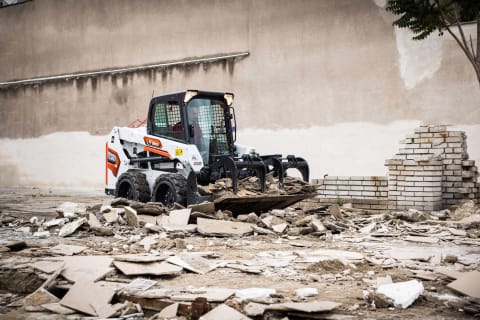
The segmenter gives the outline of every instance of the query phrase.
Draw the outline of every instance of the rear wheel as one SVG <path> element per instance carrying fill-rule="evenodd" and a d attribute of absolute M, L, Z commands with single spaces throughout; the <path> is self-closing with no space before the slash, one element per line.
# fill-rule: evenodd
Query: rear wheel
<path fill-rule="evenodd" d="M 146 177 L 144 173 L 133 171 L 128 171 L 122 174 L 119 178 L 116 185 L 115 194 L 116 197 L 122 197 L 128 199 L 142 202 L 146 202 L 150 200 L 150 191 Z"/>
<path fill-rule="evenodd" d="M 163 203 L 166 206 L 170 208 L 173 207 L 175 202 L 176 202 L 184 206 L 187 204 L 187 198 L 186 194 L 187 190 L 187 180 L 181 174 L 175 173 L 168 173 L 161 175 L 156 179 L 153 190 L 153 197 L 154 201 Z"/>

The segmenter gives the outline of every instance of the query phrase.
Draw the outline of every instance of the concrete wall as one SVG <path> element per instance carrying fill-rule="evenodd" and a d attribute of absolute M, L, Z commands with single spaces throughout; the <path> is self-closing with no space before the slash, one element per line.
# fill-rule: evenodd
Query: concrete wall
<path fill-rule="evenodd" d="M 0 173 L 0 183 L 53 183 L 45 179 L 22 173 L 37 171 L 19 164 L 24 153 L 35 154 L 49 148 L 48 162 L 74 150 L 77 161 L 86 164 L 81 176 L 94 185 L 101 185 L 102 176 L 97 181 L 97 171 L 101 170 L 102 155 L 87 157 L 91 150 L 83 150 L 68 143 L 56 148 L 38 147 L 48 140 L 45 135 L 61 132 L 87 132 L 93 135 L 104 135 L 115 125 L 126 125 L 136 119 L 145 119 L 147 105 L 153 91 L 157 94 L 191 88 L 235 92 L 241 142 L 257 145 L 260 152 L 274 147 L 276 152 L 297 153 L 311 162 L 313 178 L 325 173 L 343 175 L 384 175 L 383 160 L 396 149 L 398 138 L 418 125 L 420 121 L 440 122 L 468 126 L 467 135 L 479 133 L 480 127 L 480 92 L 472 68 L 455 43 L 447 36 L 440 38 L 433 36 L 427 42 L 413 43 L 408 32 L 391 28 L 393 17 L 385 12 L 380 1 L 356 0 L 248 1 L 153 1 L 35 0 L 19 5 L 0 9 L 0 82 L 37 77 L 139 65 L 238 52 L 250 52 L 249 57 L 221 62 L 179 66 L 140 72 L 47 82 L 34 85 L 0 86 L 0 152 L 0 165 L 10 169 Z M 349 163 L 344 154 L 360 154 L 368 158 L 352 159 L 354 163 L 344 174 L 338 164 Z M 27 152 L 16 142 L 19 137 L 32 142 L 32 149 Z M 373 147 L 367 153 L 355 142 L 367 138 Z M 96 143 L 96 137 L 82 136 L 86 143 Z M 471 156 L 480 155 L 480 148 L 470 147 Z M 372 136 L 371 130 L 385 133 Z M 467 26 L 467 33 L 473 32 L 473 26 Z M 100 157 L 100 164 L 89 162 Z M 300 137 L 287 144 L 292 137 Z M 378 157 L 378 164 L 370 165 Z M 327 152 L 329 160 L 322 159 Z"/>

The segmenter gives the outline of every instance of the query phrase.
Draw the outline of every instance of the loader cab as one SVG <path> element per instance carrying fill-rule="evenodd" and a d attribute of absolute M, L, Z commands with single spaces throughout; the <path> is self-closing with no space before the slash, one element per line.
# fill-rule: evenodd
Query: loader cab
<path fill-rule="evenodd" d="M 189 90 L 179 93 L 166 95 L 153 98 L 150 104 L 147 128 L 150 134 L 184 143 L 192 144 L 196 145 L 202 157 L 205 164 L 211 163 L 216 156 L 233 155 L 234 134 L 231 129 L 234 128 L 234 117 L 231 106 L 233 99 L 233 94 Z"/>

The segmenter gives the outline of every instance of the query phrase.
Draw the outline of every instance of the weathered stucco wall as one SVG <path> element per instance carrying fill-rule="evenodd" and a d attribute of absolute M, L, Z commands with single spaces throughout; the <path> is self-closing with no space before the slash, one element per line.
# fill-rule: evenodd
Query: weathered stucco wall
<path fill-rule="evenodd" d="M 268 149 L 275 148 L 280 152 L 322 157 L 318 150 L 325 150 L 332 161 L 308 159 L 322 167 L 311 170 L 316 173 L 359 175 L 382 174 L 384 157 L 378 160 L 378 170 L 364 165 L 372 160 L 356 160 L 342 172 L 345 153 L 378 157 L 386 153 L 383 149 L 395 150 L 398 142 L 396 135 L 408 123 L 409 130 L 422 121 L 470 126 L 475 133 L 480 126 L 480 91 L 472 68 L 454 41 L 447 36 L 440 38 L 434 35 L 428 41 L 412 43 L 408 32 L 391 28 L 393 17 L 382 8 L 383 1 L 328 0 L 202 1 L 139 1 L 121 0 L 113 1 L 36 0 L 0 10 L 0 82 L 37 77 L 139 65 L 240 52 L 250 52 L 249 56 L 241 59 L 172 67 L 154 70 L 48 82 L 36 84 L 0 87 L 0 139 L 0 155 L 10 169 L 0 173 L 0 181 L 12 181 L 18 157 L 2 147 L 14 139 L 32 139 L 57 132 L 88 132 L 94 135 L 104 135 L 115 125 L 126 125 L 138 118 L 145 119 L 147 105 L 153 91 L 157 94 L 191 88 L 235 92 L 238 122 L 245 135 L 244 140 Z M 275 137 L 294 137 L 302 139 L 300 153 Z M 79 148 L 67 142 L 81 163 L 92 161 Z M 67 150 L 52 147 L 49 152 L 52 162 Z M 370 132 L 361 128 L 376 128 L 389 134 L 372 138 Z M 369 152 L 355 141 L 372 140 Z M 82 175 L 96 182 L 96 173 L 86 170 Z M 344 132 L 335 128 L 350 131 L 351 138 L 340 139 Z M 29 179 L 35 183 L 48 182 L 43 179 Z M 33 143 L 31 153 L 39 152 Z M 474 29 L 467 25 L 467 33 Z M 469 141 L 476 139 L 469 134 Z"/>

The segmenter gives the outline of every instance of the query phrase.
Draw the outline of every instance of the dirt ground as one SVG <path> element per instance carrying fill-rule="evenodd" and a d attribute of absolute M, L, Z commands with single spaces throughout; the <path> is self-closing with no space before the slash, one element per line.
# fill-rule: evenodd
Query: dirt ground
<path fill-rule="evenodd" d="M 348 230 L 327 236 L 309 235 L 291 236 L 280 234 L 222 238 L 205 236 L 197 234 L 169 233 L 158 239 L 154 247 L 155 252 L 170 255 L 186 250 L 190 252 L 209 252 L 212 261 L 236 261 L 245 265 L 260 266 L 260 273 L 248 273 L 228 267 L 219 267 L 205 274 L 198 274 L 184 270 L 176 277 L 149 277 L 158 281 L 156 287 L 196 288 L 215 287 L 236 289 L 255 288 L 275 288 L 277 293 L 272 299 L 280 301 L 330 301 L 342 303 L 335 311 L 311 315 L 315 319 L 468 319 L 479 315 L 471 300 L 446 286 L 452 280 L 435 272 L 436 266 L 448 266 L 462 271 L 479 270 L 480 248 L 478 240 L 465 237 L 441 236 L 447 226 L 422 224 L 431 231 L 423 232 L 434 238 L 437 233 L 441 237 L 437 243 L 425 243 L 406 241 L 407 236 L 420 234 L 409 229 L 400 233 L 379 237 Z M 86 316 L 77 313 L 66 316 L 48 312 L 26 311 L 23 306 L 23 298 L 37 288 L 46 276 L 29 267 L 33 262 L 56 255 L 48 249 L 60 243 L 84 246 L 88 248 L 78 255 L 112 255 L 122 253 L 142 253 L 143 248 L 134 243 L 150 234 L 144 228 L 124 228 L 115 230 L 123 237 L 109 236 L 96 236 L 84 228 L 69 237 L 59 237 L 53 232 L 46 238 L 36 238 L 31 234 L 19 232 L 19 228 L 31 218 L 47 220 L 57 216 L 56 209 L 64 202 L 74 202 L 91 206 L 101 203 L 110 203 L 113 198 L 96 191 L 53 190 L 33 188 L 1 188 L 0 193 L 0 216 L 3 222 L 0 228 L 0 245 L 24 240 L 28 247 L 16 252 L 4 250 L 0 255 L 0 319 L 78 319 Z M 390 276 L 393 282 L 417 279 L 423 284 L 424 292 L 412 305 L 405 309 L 396 307 L 382 308 L 372 306 L 372 301 L 364 298 L 366 291 L 374 292 L 376 278 Z M 295 295 L 295 290 L 301 288 L 317 288 L 318 295 L 301 299 Z M 115 270 L 106 279 L 113 282 L 125 283 L 133 279 Z M 298 319 L 293 315 L 272 313 L 255 319 Z M 336 258 L 322 259 L 319 250 L 340 250 Z M 399 255 L 413 253 L 418 256 L 429 254 L 429 261 L 413 258 L 400 259 Z M 232 298 L 225 302 L 241 311 L 246 302 L 239 302 Z M 445 260 L 446 256 L 456 256 L 457 263 L 450 263 Z M 178 239 L 183 239 L 187 249 L 182 249 L 177 246 Z M 157 312 L 144 309 L 146 320 Z M 349 257 L 347 253 L 358 253 L 361 258 Z M 419 271 L 428 272 L 427 277 L 415 273 Z M 33 283 L 25 284 L 26 278 Z M 386 222 L 378 219 L 379 225 Z M 26 288 L 19 288 L 23 282 Z"/>

